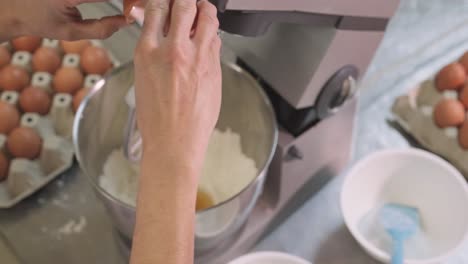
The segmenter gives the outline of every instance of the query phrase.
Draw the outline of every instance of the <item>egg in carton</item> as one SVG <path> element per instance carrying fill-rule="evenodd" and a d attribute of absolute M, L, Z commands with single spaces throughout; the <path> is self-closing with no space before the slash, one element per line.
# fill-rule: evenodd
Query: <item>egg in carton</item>
<path fill-rule="evenodd" d="M 0 68 L 1 68 L 9 64 L 11 60 L 11 46 L 8 44 L 0 44 Z"/>
<path fill-rule="evenodd" d="M 56 40 L 31 38 L 31 44 L 23 38 L 2 45 L 10 56 L 7 66 L 0 65 L 0 89 L 4 89 L 0 94 L 0 101 L 9 105 L 19 113 L 12 126 L 19 126 L 18 130 L 25 130 L 38 135 L 41 143 L 39 153 L 32 157 L 18 157 L 18 153 L 13 154 L 8 143 L 14 137 L 13 133 L 0 134 L 0 208 L 8 208 L 19 202 L 44 186 L 67 169 L 73 165 L 73 147 L 71 142 L 74 114 L 82 100 L 93 86 L 101 79 L 103 74 L 110 69 L 119 65 L 112 54 L 103 48 L 100 41 L 61 42 Z M 2 75 L 3 69 L 7 67 L 26 78 L 21 82 L 15 81 L 6 89 L 2 81 L 10 81 L 7 74 Z M 2 167 L 6 169 L 7 179 L 1 182 Z M 43 103 L 48 100 L 47 107 L 37 107 L 37 99 Z"/>
<path fill-rule="evenodd" d="M 7 208 L 12 206 L 44 186 L 73 164 L 73 147 L 71 141 L 67 139 L 68 134 L 56 129 L 61 125 L 57 121 L 64 122 L 61 120 L 52 118 L 52 113 L 64 112 L 63 104 L 55 103 L 61 101 L 55 100 L 51 107 L 50 116 L 42 116 L 36 113 L 24 113 L 21 118 L 20 125 L 7 135 L 0 135 L 0 148 L 2 155 L 6 155 L 10 160 L 7 180 L 0 183 L 0 208 Z M 26 136 L 31 140 L 31 136 L 37 135 L 37 138 L 26 144 L 25 141 L 21 141 L 21 135 L 15 136 L 20 131 L 28 131 L 32 134 Z M 2 94 L 1 100 L 9 100 L 7 104 L 14 104 L 17 100 L 18 96 L 13 96 L 14 92 L 11 92 L 6 95 Z"/>
<path fill-rule="evenodd" d="M 463 94 L 468 93 L 468 80 L 467 76 L 468 68 L 467 62 L 465 70 L 462 63 L 464 57 L 468 63 L 468 51 L 455 67 L 451 64 L 443 68 L 435 78 L 428 79 L 405 95 L 398 97 L 393 104 L 392 110 L 395 120 L 403 130 L 413 137 L 422 147 L 443 157 L 456 167 L 468 178 L 468 124 L 467 117 L 468 101 L 463 99 Z M 444 71 L 451 67 L 457 68 L 455 75 L 452 71 L 448 74 L 453 76 L 444 81 Z"/>

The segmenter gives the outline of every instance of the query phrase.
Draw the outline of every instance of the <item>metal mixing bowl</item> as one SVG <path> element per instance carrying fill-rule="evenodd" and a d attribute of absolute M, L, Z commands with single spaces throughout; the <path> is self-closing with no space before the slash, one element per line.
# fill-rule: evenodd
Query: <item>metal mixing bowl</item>
<path fill-rule="evenodd" d="M 276 147 L 277 137 L 277 128 L 272 108 L 260 86 L 249 74 L 234 64 L 228 63 L 222 63 L 223 83 L 223 96 L 220 117 L 216 127 L 222 130 L 229 128 L 241 135 L 241 144 L 243 152 L 255 161 L 259 172 L 256 178 L 239 193 L 230 199 L 205 210 L 197 212 L 196 216 L 195 237 L 195 247 L 198 252 L 203 252 L 233 238 L 245 222 L 262 191 L 267 169 Z M 135 220 L 135 208 L 122 202 L 99 186 L 98 177 L 102 174 L 103 166 L 109 154 L 114 150 L 122 146 L 124 130 L 129 110 L 124 98 L 127 92 L 133 84 L 133 65 L 129 63 L 117 68 L 103 80 L 97 83 L 88 96 L 84 100 L 76 115 L 73 134 L 76 154 L 83 170 L 107 208 L 118 230 L 127 238 L 132 237 Z"/>

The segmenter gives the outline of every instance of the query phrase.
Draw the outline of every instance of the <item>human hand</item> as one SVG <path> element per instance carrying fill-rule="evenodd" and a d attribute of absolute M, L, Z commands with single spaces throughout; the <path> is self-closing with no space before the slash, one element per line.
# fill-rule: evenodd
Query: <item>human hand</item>
<path fill-rule="evenodd" d="M 165 159 L 174 159 L 179 164 L 187 164 L 201 170 L 208 142 L 218 118 L 221 104 L 221 77 L 220 54 L 221 41 L 217 33 L 219 25 L 216 8 L 206 0 L 198 2 L 194 0 L 174 0 L 170 9 L 170 0 L 149 0 L 146 6 L 144 26 L 135 54 L 135 82 L 136 90 L 137 122 L 143 141 L 143 160 L 148 156 L 156 156 L 163 153 Z"/>
<path fill-rule="evenodd" d="M 79 11 L 76 7 L 80 4 L 95 2 L 105 2 L 105 0 L 16 0 L 12 1 L 4 0 L 0 0 L 0 29 L 2 29 L 0 40 L 5 40 L 24 35 L 32 35 L 63 40 L 92 39 L 103 39 L 110 36 L 119 29 L 127 24 L 124 17 L 119 15 L 97 19 L 91 19 L 83 20 Z"/>

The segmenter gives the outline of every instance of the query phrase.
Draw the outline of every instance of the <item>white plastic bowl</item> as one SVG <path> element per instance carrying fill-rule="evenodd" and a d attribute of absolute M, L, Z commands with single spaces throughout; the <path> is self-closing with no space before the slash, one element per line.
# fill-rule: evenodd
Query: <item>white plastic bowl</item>
<path fill-rule="evenodd" d="M 283 253 L 277 252 L 258 252 L 242 256 L 228 263 L 231 264 L 311 264 L 311 263 L 301 258 L 291 255 Z"/>
<path fill-rule="evenodd" d="M 358 226 L 363 217 L 371 210 L 388 202 L 399 203 L 417 207 L 420 213 L 423 228 L 429 238 L 433 241 L 437 241 L 426 257 L 405 259 L 406 264 L 417 264 L 440 263 L 455 252 L 467 237 L 468 229 L 468 189 L 466 181 L 454 167 L 444 160 L 428 152 L 414 149 L 380 151 L 370 155 L 359 162 L 351 169 L 344 183 L 341 195 L 341 208 L 346 225 L 356 240 L 368 253 L 379 261 L 388 262 L 390 257 L 388 253 L 378 247 L 364 236 Z"/>

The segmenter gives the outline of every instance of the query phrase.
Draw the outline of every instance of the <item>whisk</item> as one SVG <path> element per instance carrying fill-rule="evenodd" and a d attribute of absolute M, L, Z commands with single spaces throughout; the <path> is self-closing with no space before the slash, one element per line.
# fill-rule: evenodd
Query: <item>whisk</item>
<path fill-rule="evenodd" d="M 123 144 L 123 149 L 124 155 L 129 161 L 134 162 L 139 162 L 141 158 L 142 154 L 142 139 L 139 132 L 137 128 L 136 117 L 135 99 L 134 86 L 128 92 L 125 98 L 125 100 L 129 107 L 129 113 L 124 133 Z"/>

